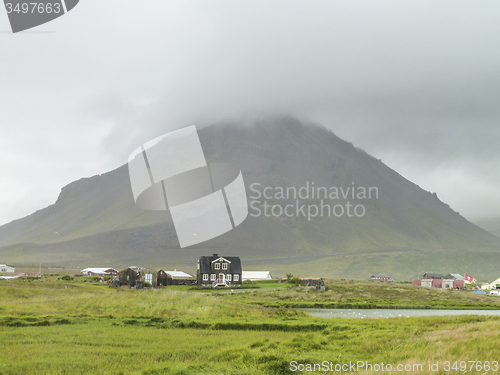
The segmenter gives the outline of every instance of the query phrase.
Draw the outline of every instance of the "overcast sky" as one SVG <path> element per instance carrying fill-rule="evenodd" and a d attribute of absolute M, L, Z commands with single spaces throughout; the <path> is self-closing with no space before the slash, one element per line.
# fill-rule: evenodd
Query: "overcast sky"
<path fill-rule="evenodd" d="M 62 186 L 80 178 L 106 172 L 127 162 L 128 155 L 141 143 L 174 129 L 194 124 L 202 125 L 215 121 L 265 115 L 286 114 L 325 125 L 342 138 L 367 151 L 421 187 L 438 194 L 439 198 L 470 220 L 500 215 L 500 2 L 496 0 L 478 2 L 454 0 L 373 1 L 213 0 L 190 1 L 148 0 L 82 0 L 69 14 L 24 33 L 11 34 L 6 11 L 0 10 L 0 224 L 22 217 L 55 202 Z"/>

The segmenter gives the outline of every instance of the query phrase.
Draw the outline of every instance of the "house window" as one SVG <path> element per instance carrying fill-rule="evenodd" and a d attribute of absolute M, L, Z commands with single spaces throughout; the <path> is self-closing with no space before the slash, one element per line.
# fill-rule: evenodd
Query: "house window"
<path fill-rule="evenodd" d="M 220 268 L 220 263 L 215 263 L 214 268 L 217 270 L 221 269 Z"/>
<path fill-rule="evenodd" d="M 231 281 L 231 274 L 229 274 L 227 275 L 226 276 L 227 281 Z"/>
<path fill-rule="evenodd" d="M 222 268 L 223 270 L 227 270 L 227 263 L 223 263 L 222 266 Z"/>
<path fill-rule="evenodd" d="M 209 275 L 207 274 L 203 274 L 203 279 L 204 281 L 208 281 L 209 277 Z"/>
<path fill-rule="evenodd" d="M 214 281 L 216 280 L 216 274 L 211 274 L 211 280 Z"/>
<path fill-rule="evenodd" d="M 239 276 L 240 275 L 236 274 L 234 276 L 234 281 L 239 281 Z"/>

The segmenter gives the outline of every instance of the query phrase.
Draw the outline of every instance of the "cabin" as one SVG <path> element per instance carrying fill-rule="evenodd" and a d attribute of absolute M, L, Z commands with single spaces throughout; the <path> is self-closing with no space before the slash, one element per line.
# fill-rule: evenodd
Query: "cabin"
<path fill-rule="evenodd" d="M 173 283 L 173 279 L 171 275 L 162 269 L 159 269 L 157 272 L 157 286 L 165 286 L 172 285 Z"/>
<path fill-rule="evenodd" d="M 157 271 L 154 270 L 150 268 L 144 268 L 139 271 L 139 277 L 137 281 L 136 279 L 136 287 L 141 288 L 147 285 L 154 287 L 157 287 Z"/>
<path fill-rule="evenodd" d="M 15 273 L 15 268 L 7 265 L 5 264 L 0 264 L 0 273 Z"/>
<path fill-rule="evenodd" d="M 229 287 L 242 286 L 242 271 L 241 262 L 239 257 L 234 257 L 220 256 L 216 253 L 211 256 L 202 256 L 198 258 L 197 273 L 197 285 L 207 287 L 209 286 L 214 287 L 222 286 Z"/>
<path fill-rule="evenodd" d="M 119 285 L 125 285 L 134 286 L 136 285 L 136 281 L 139 280 L 139 272 L 129 267 L 122 270 L 118 272 L 117 277 L 118 277 Z"/>
<path fill-rule="evenodd" d="M 86 276 L 97 276 L 101 277 L 108 276 L 115 276 L 119 273 L 116 269 L 112 268 L 86 268 L 82 270 L 81 271 L 81 275 Z"/>

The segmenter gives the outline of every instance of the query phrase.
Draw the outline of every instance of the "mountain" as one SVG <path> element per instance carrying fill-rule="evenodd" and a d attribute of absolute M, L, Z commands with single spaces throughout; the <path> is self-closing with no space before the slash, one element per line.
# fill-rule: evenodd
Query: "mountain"
<path fill-rule="evenodd" d="M 0 260 L 14 264 L 46 264 L 77 267 L 96 266 L 123 267 L 133 265 L 179 268 L 194 274 L 198 256 L 215 253 L 241 257 L 245 269 L 265 269 L 281 275 L 290 272 L 302 276 L 343 277 L 368 277 L 372 274 L 381 273 L 408 280 L 427 271 L 469 273 L 479 279 L 497 277 L 494 264 L 500 252 L 500 239 L 469 222 L 430 192 L 425 191 L 370 155 L 339 138 L 325 128 L 286 117 L 263 120 L 250 126 L 235 124 L 215 124 L 198 131 L 207 162 L 231 162 L 242 170 L 250 206 L 250 214 L 240 226 L 224 235 L 181 250 L 169 211 L 146 211 L 135 206 L 131 191 L 127 164 L 107 173 L 76 181 L 64 187 L 55 203 L 28 216 L 0 227 Z M 324 217 L 307 217 L 307 208 L 321 207 L 321 203 L 335 209 L 336 215 L 323 209 Z M 291 193 L 308 190 L 310 196 L 296 199 Z M 276 214 L 289 204 L 289 215 L 272 215 L 271 206 Z M 263 214 L 264 204 L 268 205 L 268 216 L 255 217 L 259 209 Z M 289 197 L 282 197 L 279 191 L 286 193 L 288 188 Z M 267 198 L 260 196 L 266 187 Z M 358 217 L 353 211 L 356 205 Z"/>

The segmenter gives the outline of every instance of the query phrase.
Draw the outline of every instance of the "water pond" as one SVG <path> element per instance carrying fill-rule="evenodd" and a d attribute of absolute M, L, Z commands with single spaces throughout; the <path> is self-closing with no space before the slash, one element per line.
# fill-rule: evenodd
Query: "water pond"
<path fill-rule="evenodd" d="M 489 315 L 500 316 L 500 310 L 450 310 L 416 309 L 309 309 L 305 308 L 300 310 L 315 317 L 328 318 L 380 318 L 403 317 L 441 316 L 448 315 Z"/>

